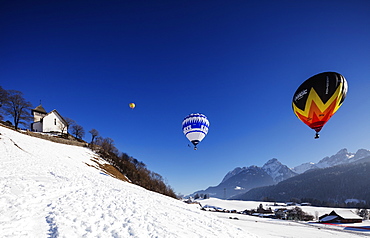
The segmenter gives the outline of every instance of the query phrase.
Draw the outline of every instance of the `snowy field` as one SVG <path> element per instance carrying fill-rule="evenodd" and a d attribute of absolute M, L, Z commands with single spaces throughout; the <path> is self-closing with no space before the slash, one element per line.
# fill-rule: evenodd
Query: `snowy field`
<path fill-rule="evenodd" d="M 112 178 L 96 168 L 87 165 L 95 165 L 91 160 L 98 156 L 86 148 L 60 144 L 24 135 L 0 126 L 0 237 L 121 237 L 187 237 L 253 237 L 360 237 L 369 236 L 368 232 L 352 231 L 342 227 L 335 227 L 309 223 L 299 223 L 253 217 L 244 215 L 232 214 L 233 218 L 238 216 L 239 220 L 229 218 L 231 214 L 207 212 L 199 210 L 200 205 L 189 205 L 177 200 L 155 193 L 146 190 L 140 187 Z M 260 203 L 252 202 L 224 201 L 216 199 L 201 200 L 201 205 L 215 205 L 228 209 L 243 210 L 247 208 L 256 208 Z M 361 226 L 370 226 L 370 223 L 362 223 Z M 323 210 L 319 212 L 328 212 Z"/>
<path fill-rule="evenodd" d="M 370 237 L 370 221 L 368 220 L 361 223 L 330 225 L 313 222 L 299 222 L 265 218 L 232 213 L 208 212 L 214 214 L 220 218 L 227 219 L 234 225 L 241 227 L 241 228 L 252 232 L 259 237 L 263 237 L 267 238 L 272 237 L 298 237 L 302 238 L 323 237 Z M 288 207 L 284 207 L 285 204 L 278 204 L 278 206 L 273 206 L 273 203 L 254 201 L 223 200 L 215 198 L 209 198 L 211 199 L 197 200 L 202 206 L 209 206 L 218 207 L 223 209 L 240 211 L 256 209 L 261 203 L 265 209 L 271 207 L 272 210 L 279 208 L 294 208 L 294 206 Z M 299 206 L 303 211 L 314 216 L 316 215 L 321 216 L 329 213 L 333 210 L 340 210 L 343 208 L 334 208 L 306 206 Z M 345 210 L 351 210 L 355 211 L 355 209 L 342 209 Z"/>

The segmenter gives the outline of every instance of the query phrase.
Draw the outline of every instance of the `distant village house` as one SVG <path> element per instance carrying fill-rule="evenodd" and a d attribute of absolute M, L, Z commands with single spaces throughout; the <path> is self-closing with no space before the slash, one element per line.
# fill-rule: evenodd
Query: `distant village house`
<path fill-rule="evenodd" d="M 34 122 L 31 125 L 31 130 L 35 132 L 52 132 L 63 133 L 67 133 L 67 129 L 68 124 L 67 123 L 59 113 L 55 109 L 47 114 L 46 110 L 41 106 L 43 105 L 38 105 L 35 109 L 31 110 L 32 114 L 34 118 Z"/>
<path fill-rule="evenodd" d="M 319 221 L 323 223 L 360 223 L 362 222 L 362 218 L 351 211 L 349 210 L 333 210 L 330 214 L 326 214 L 320 217 L 319 216 Z"/>

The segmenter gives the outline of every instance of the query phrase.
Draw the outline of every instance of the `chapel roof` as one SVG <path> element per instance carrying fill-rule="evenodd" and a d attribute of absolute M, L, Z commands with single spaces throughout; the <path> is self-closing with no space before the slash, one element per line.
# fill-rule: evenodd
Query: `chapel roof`
<path fill-rule="evenodd" d="M 46 110 L 43 108 L 41 104 L 34 109 L 32 110 L 34 111 L 42 113 L 47 114 Z"/>

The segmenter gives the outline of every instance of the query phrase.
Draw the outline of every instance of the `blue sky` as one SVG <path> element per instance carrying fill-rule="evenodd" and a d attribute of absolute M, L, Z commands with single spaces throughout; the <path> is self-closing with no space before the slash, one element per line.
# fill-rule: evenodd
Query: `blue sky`
<path fill-rule="evenodd" d="M 63 116 L 73 119 L 86 130 L 85 140 L 90 141 L 89 129 L 96 128 L 101 136 L 113 138 L 118 149 L 145 163 L 149 169 L 161 174 L 177 193 L 186 194 L 218 184 L 227 172 L 237 167 L 254 165 L 261 166 L 272 157 L 291 167 L 310 161 L 315 162 L 344 148 L 355 153 L 359 148 L 370 149 L 370 101 L 369 97 L 370 79 L 370 2 L 329 0 L 307 1 L 283 0 L 279 1 L 79 1 L 0 1 L 0 87 L 22 91 L 35 108 L 40 102 L 47 111 L 55 109 Z M 303 81 L 314 75 L 326 71 L 334 71 L 343 74 L 349 85 L 347 97 L 343 105 L 322 130 L 320 139 L 314 140 L 314 131 L 297 119 L 292 110 L 291 103 L 294 92 Z M 189 113 L 204 113 L 210 121 L 209 133 L 195 151 L 188 147 L 188 142 L 181 130 L 181 122 Z M 133 111 L 127 106 L 134 101 L 137 106 Z"/>

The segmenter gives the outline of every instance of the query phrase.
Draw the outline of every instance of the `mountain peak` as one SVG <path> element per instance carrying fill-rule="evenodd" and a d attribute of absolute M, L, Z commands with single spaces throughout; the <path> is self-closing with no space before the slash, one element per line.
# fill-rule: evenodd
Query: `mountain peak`
<path fill-rule="evenodd" d="M 363 149 L 359 149 L 355 154 L 353 157 L 354 160 L 359 160 L 370 156 L 370 150 Z"/>
<path fill-rule="evenodd" d="M 335 154 L 337 155 L 344 154 L 348 154 L 348 150 L 345 148 L 344 148 L 340 150 Z"/>
<path fill-rule="evenodd" d="M 281 164 L 278 160 L 279 159 L 273 158 L 269 160 L 265 163 L 266 164 L 263 166 L 267 165 L 276 163 Z"/>
<path fill-rule="evenodd" d="M 246 169 L 246 167 L 240 168 L 242 167 L 236 167 L 235 169 L 227 173 L 221 182 L 222 183 L 229 179 L 230 178 L 238 174 L 245 169 Z"/>
<path fill-rule="evenodd" d="M 274 158 L 268 161 L 263 165 L 262 169 L 273 178 L 274 182 L 278 182 L 277 183 L 286 179 L 292 177 L 296 175 L 292 170 L 285 165 L 282 164 L 278 159 Z"/>
<path fill-rule="evenodd" d="M 337 165 L 349 163 L 351 158 L 354 156 L 354 153 L 349 153 L 347 149 L 345 148 L 340 150 L 336 153 L 336 154 L 329 157 L 328 156 L 319 161 L 316 165 L 317 167 L 321 168 L 325 168 L 335 166 Z"/>

